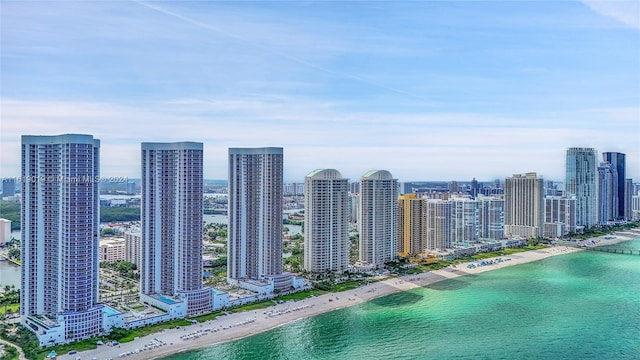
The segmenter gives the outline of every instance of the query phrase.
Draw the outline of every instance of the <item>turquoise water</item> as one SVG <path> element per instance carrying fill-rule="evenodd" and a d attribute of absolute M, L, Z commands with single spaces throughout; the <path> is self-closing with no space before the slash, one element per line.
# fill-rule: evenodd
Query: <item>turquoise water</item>
<path fill-rule="evenodd" d="M 552 257 L 536 262 L 440 282 L 429 287 L 392 295 L 363 304 L 302 320 L 261 334 L 195 351 L 171 356 L 166 360 L 225 359 L 534 359 L 640 359 L 640 256 L 587 252 L 581 252 Z M 617 246 L 640 249 L 640 238 Z"/>

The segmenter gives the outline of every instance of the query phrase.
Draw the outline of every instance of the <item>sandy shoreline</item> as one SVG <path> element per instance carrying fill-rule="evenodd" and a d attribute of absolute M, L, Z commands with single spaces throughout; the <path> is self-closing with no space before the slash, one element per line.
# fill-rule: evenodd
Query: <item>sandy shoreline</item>
<path fill-rule="evenodd" d="M 464 263 L 430 272 L 387 279 L 351 290 L 338 293 L 327 294 L 298 301 L 290 301 L 260 310 L 235 313 L 218 317 L 214 320 L 175 329 L 168 329 L 161 332 L 142 337 L 137 340 L 114 347 L 104 345 L 92 350 L 85 351 L 72 355 L 59 355 L 59 359 L 118 359 L 150 359 L 159 358 L 189 350 L 193 350 L 245 337 L 278 327 L 297 320 L 358 304 L 380 297 L 399 292 L 426 286 L 444 280 L 531 262 L 558 255 L 579 251 L 582 249 L 566 246 L 554 246 L 547 248 L 503 256 L 501 258 L 510 260 L 468 269 L 467 264 L 474 263 L 478 265 L 478 261 Z M 629 240 L 639 236 L 616 234 L 616 238 L 607 240 L 603 237 L 595 238 L 598 246 L 613 244 Z M 132 353 L 121 358 L 120 354 L 128 352 Z"/>

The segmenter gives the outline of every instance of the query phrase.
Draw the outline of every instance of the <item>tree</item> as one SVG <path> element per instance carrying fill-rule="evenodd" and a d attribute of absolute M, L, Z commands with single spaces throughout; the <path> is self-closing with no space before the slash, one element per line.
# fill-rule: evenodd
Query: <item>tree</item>
<path fill-rule="evenodd" d="M 17 259 L 19 260 L 21 258 L 20 253 L 21 253 L 19 248 L 15 247 L 12 247 L 8 252 L 8 257 L 11 259 Z"/>
<path fill-rule="evenodd" d="M 111 228 L 105 227 L 100 231 L 100 235 L 103 236 L 113 236 L 116 234 L 115 230 Z"/>

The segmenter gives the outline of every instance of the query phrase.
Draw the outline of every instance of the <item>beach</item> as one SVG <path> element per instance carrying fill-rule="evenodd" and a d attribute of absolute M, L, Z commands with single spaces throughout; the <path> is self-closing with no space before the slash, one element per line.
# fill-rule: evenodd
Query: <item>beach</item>
<path fill-rule="evenodd" d="M 565 254 L 583 250 L 575 247 L 557 245 L 538 250 L 534 250 L 488 259 L 465 262 L 435 271 L 386 279 L 344 292 L 326 294 L 297 301 L 290 301 L 263 309 L 222 315 L 213 320 L 178 328 L 170 329 L 115 346 L 101 345 L 97 349 L 80 352 L 72 355 L 61 354 L 58 359 L 118 359 L 148 359 L 159 358 L 180 352 L 196 349 L 249 336 L 308 317 L 359 304 L 376 298 L 433 284 L 440 281 L 545 259 L 552 256 Z M 629 240 L 637 236 L 618 235 L 613 239 L 595 238 L 591 240 L 598 245 L 607 245 Z M 489 264 L 481 266 L 482 261 Z"/>

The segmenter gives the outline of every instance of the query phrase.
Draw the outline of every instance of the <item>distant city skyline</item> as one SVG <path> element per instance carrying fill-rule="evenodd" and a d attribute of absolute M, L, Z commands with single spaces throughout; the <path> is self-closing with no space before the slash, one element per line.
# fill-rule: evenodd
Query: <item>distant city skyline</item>
<path fill-rule="evenodd" d="M 565 180 L 565 149 L 573 147 L 596 148 L 600 160 L 603 152 L 626 153 L 626 177 L 640 181 L 640 4 L 636 1 L 580 1 L 330 2 L 59 2 L 53 7 L 34 2 L 2 1 L 0 7 L 2 38 L 0 56 L 0 177 L 19 176 L 21 135 L 89 134 L 101 140 L 101 175 L 140 178 L 140 142 L 196 141 L 204 144 L 204 178 L 227 179 L 227 149 L 235 147 L 284 147 L 284 182 L 300 182 L 315 168 L 336 168 L 353 183 L 369 170 L 386 169 L 402 182 L 417 180 L 503 180 L 513 174 L 535 172 L 546 180 Z"/>

